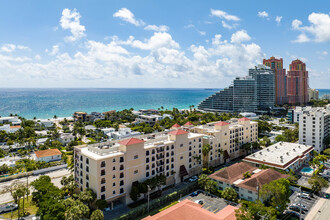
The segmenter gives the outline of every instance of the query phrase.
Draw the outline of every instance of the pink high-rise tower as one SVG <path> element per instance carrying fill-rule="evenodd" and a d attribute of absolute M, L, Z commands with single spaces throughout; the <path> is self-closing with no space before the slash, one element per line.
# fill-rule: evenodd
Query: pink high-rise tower
<path fill-rule="evenodd" d="M 306 71 L 306 64 L 301 61 L 297 59 L 297 60 L 292 61 L 290 65 L 290 69 L 287 73 L 287 87 L 288 103 L 290 104 L 294 104 L 298 103 L 303 104 L 308 102 L 308 86 L 309 88 L 308 81 L 308 71 Z"/>

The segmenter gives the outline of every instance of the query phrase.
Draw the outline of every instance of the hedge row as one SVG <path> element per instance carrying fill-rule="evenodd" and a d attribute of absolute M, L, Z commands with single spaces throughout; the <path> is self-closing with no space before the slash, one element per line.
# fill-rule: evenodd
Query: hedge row
<path fill-rule="evenodd" d="M 156 209 L 157 208 L 167 203 L 180 199 L 180 196 L 184 196 L 198 189 L 198 184 L 196 181 L 195 183 L 188 185 L 185 187 L 177 191 L 167 195 L 150 201 L 149 205 L 150 210 Z M 148 209 L 148 204 L 143 204 L 133 209 L 127 213 L 117 218 L 116 220 L 125 220 L 134 219 L 147 213 Z"/>
<path fill-rule="evenodd" d="M 300 188 L 300 186 L 303 191 L 312 192 L 312 189 L 308 187 L 300 185 L 294 183 L 290 183 L 290 185 L 296 187 Z"/>

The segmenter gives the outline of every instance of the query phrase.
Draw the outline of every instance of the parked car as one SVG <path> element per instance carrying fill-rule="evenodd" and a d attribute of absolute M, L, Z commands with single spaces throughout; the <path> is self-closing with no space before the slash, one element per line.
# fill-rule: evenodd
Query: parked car
<path fill-rule="evenodd" d="M 191 179 L 190 177 L 188 181 L 190 182 L 194 182 L 198 180 L 198 177 L 196 176 L 192 176 Z"/>
<path fill-rule="evenodd" d="M 105 212 L 110 211 L 110 207 L 107 207 L 102 210 Z"/>
<path fill-rule="evenodd" d="M 297 203 L 291 205 L 296 206 L 299 208 L 300 207 L 303 209 L 301 210 L 308 211 L 308 209 L 305 205 Z"/>
<path fill-rule="evenodd" d="M 195 203 L 202 205 L 204 204 L 204 201 L 202 200 L 196 200 Z"/>
<path fill-rule="evenodd" d="M 289 210 L 285 210 L 284 213 L 284 214 L 289 215 L 292 217 L 295 217 L 299 219 L 300 215 L 300 214 L 294 211 Z"/>
<path fill-rule="evenodd" d="M 310 194 L 304 193 L 298 193 L 298 197 L 302 197 L 301 198 L 310 200 L 311 199 L 309 195 Z"/>
<path fill-rule="evenodd" d="M 193 197 L 198 195 L 198 192 L 196 191 L 192 193 L 189 195 Z"/>
<path fill-rule="evenodd" d="M 0 208 L 0 213 L 8 212 L 16 209 L 17 207 L 18 209 L 18 205 L 14 203 L 6 203 L 8 204 L 1 205 Z"/>
<path fill-rule="evenodd" d="M 288 208 L 291 210 L 295 211 L 299 213 L 300 211 L 300 207 L 295 205 L 290 205 Z M 305 214 L 305 212 L 302 208 L 301 213 L 304 214 Z"/>

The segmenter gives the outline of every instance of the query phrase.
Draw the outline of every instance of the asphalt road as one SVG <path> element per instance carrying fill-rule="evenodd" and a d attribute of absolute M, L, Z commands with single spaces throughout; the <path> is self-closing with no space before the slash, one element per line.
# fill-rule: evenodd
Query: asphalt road
<path fill-rule="evenodd" d="M 60 181 L 63 176 L 68 176 L 70 175 L 70 171 L 67 169 L 60 169 L 62 170 L 58 170 L 50 172 L 43 174 L 42 175 L 46 175 L 50 176 L 51 179 L 55 186 L 61 187 Z M 14 180 L 13 180 L 1 183 L 0 184 L 0 193 L 6 186 L 10 186 L 13 182 L 17 181 L 19 182 L 26 183 L 26 178 L 22 178 Z M 5 203 L 12 201 L 13 201 L 13 199 L 10 193 L 5 193 L 0 196 L 0 204 Z M 41 175 L 35 175 L 37 176 L 30 176 L 28 179 L 29 183 L 30 183 L 35 180 Z"/>

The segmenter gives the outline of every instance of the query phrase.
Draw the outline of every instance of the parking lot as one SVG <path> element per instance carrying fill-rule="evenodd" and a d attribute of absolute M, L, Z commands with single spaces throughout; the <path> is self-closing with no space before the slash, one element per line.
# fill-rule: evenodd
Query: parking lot
<path fill-rule="evenodd" d="M 308 213 L 311 209 L 318 199 L 319 198 L 315 195 L 309 199 L 302 198 L 302 199 L 299 197 L 298 196 L 299 191 L 294 191 L 294 192 L 290 197 L 290 205 L 294 204 L 298 204 L 299 205 L 301 199 L 301 204 L 305 206 L 306 206 L 307 210 L 309 210 L 304 213 L 302 213 L 302 218 L 304 218 L 306 217 Z"/>
<path fill-rule="evenodd" d="M 197 203 L 201 200 L 203 203 L 202 207 L 207 210 L 211 212 L 216 213 L 223 209 L 224 208 L 229 204 L 226 200 L 216 197 L 217 196 L 207 195 L 205 192 L 201 191 L 197 191 L 200 192 L 196 195 L 191 194 L 186 197 L 185 197 L 180 200 L 188 199 Z M 230 204 L 233 205 L 235 204 Z"/>

